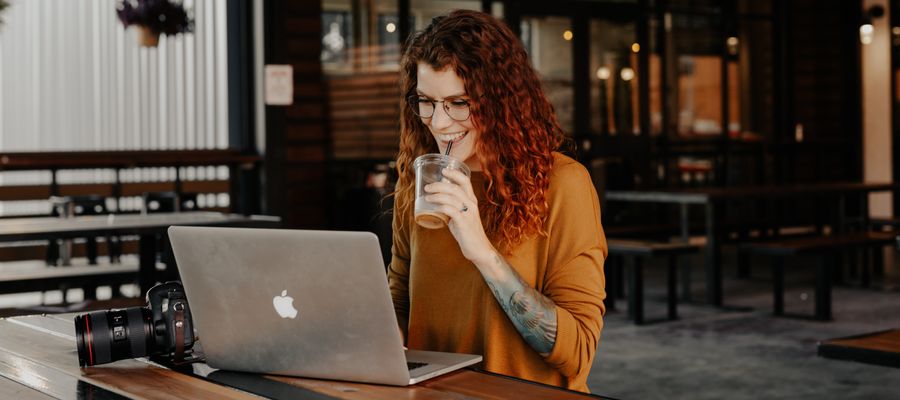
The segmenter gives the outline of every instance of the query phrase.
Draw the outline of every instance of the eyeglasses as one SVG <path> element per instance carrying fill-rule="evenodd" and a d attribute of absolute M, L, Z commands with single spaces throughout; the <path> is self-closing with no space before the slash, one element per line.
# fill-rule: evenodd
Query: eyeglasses
<path fill-rule="evenodd" d="M 418 96 L 409 96 L 408 103 L 415 114 L 421 118 L 429 118 L 433 117 L 436 107 L 436 103 L 441 103 L 445 111 L 450 118 L 456 121 L 462 122 L 468 119 L 470 115 L 470 111 L 469 102 L 464 99 L 446 99 L 440 101 Z"/>

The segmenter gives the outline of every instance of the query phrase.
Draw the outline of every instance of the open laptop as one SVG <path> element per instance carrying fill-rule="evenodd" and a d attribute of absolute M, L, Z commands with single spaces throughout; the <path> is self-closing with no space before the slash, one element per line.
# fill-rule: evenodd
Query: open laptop
<path fill-rule="evenodd" d="M 193 321 L 208 365 L 220 369 L 403 386 L 420 382 L 429 378 L 480 362 L 483 357 L 476 355 L 404 350 L 376 235 L 366 232 L 317 231 L 173 226 L 168 232 L 193 317 Z"/>

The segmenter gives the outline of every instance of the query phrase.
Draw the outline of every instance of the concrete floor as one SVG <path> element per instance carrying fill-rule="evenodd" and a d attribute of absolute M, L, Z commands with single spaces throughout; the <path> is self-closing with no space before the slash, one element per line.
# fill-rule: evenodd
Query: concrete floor
<path fill-rule="evenodd" d="M 747 280 L 736 279 L 734 270 L 727 262 L 735 257 L 726 255 L 725 276 L 725 304 L 735 307 L 728 311 L 697 304 L 679 304 L 679 320 L 635 327 L 627 318 L 625 301 L 617 302 L 618 310 L 607 315 L 599 349 L 588 382 L 593 393 L 620 399 L 818 399 L 838 397 L 849 399 L 900 399 L 900 369 L 823 358 L 816 356 L 816 343 L 822 340 L 900 327 L 900 279 L 892 275 L 876 282 L 877 289 L 864 289 L 852 284 L 835 287 L 833 293 L 833 321 L 825 322 L 772 316 L 771 282 L 765 260 L 754 263 L 754 278 Z M 813 309 L 812 259 L 799 259 L 790 264 L 798 266 L 787 277 L 786 310 L 790 312 L 811 314 Z M 664 315 L 664 268 L 652 264 L 644 269 L 648 279 L 646 312 L 649 317 Z M 703 299 L 702 267 L 699 258 L 689 260 L 693 273 L 693 299 Z M 752 309 L 735 312 L 734 308 Z"/>

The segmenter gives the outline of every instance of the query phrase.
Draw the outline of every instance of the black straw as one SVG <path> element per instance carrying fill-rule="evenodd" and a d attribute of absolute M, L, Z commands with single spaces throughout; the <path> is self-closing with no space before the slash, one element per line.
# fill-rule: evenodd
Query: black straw
<path fill-rule="evenodd" d="M 445 151 L 445 155 L 449 156 L 451 148 L 452 147 L 453 141 L 450 141 L 447 146 Z"/>

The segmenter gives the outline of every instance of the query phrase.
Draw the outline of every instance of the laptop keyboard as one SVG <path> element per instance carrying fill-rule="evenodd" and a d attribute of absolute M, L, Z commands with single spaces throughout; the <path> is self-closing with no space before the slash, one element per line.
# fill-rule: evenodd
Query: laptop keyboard
<path fill-rule="evenodd" d="M 411 370 L 425 366 L 428 363 L 411 362 L 407 362 L 408 371 L 409 370 Z"/>

